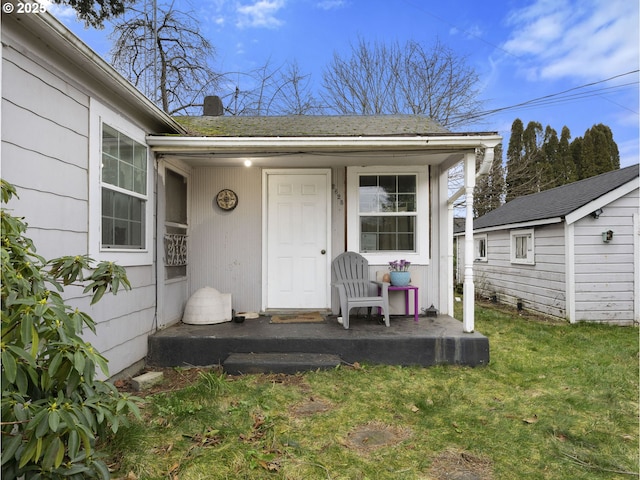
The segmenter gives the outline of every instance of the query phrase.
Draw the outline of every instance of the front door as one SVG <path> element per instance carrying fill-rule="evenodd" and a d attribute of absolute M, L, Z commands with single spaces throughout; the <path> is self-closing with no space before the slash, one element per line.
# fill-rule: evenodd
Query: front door
<path fill-rule="evenodd" d="M 266 219 L 265 223 L 266 235 L 266 309 L 324 309 L 329 307 L 330 285 L 329 223 L 330 207 L 330 170 L 291 170 L 289 171 L 266 171 Z"/>

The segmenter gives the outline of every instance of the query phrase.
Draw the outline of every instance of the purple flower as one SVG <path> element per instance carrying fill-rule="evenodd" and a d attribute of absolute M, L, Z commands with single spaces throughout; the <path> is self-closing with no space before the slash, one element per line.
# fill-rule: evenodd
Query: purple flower
<path fill-rule="evenodd" d="M 389 267 L 391 271 L 408 271 L 409 268 L 411 264 L 411 262 L 401 259 L 402 260 L 397 260 L 389 262 Z"/>

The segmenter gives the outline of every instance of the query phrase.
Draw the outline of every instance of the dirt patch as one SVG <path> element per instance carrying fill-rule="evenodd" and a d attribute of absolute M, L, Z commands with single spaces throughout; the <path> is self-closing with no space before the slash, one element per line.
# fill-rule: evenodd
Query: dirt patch
<path fill-rule="evenodd" d="M 520 310 L 510 305 L 503 303 L 495 303 L 483 298 L 478 298 L 476 301 L 476 305 L 512 316 L 514 318 L 518 317 L 524 320 L 555 325 L 565 325 L 568 323 L 566 320 L 526 309 Z"/>
<path fill-rule="evenodd" d="M 429 478 L 436 480 L 493 480 L 493 470 L 491 461 L 471 454 L 465 451 L 447 450 L 438 455 L 433 462 L 429 470 Z"/>
<path fill-rule="evenodd" d="M 148 388 L 138 391 L 133 388 L 131 379 L 118 380 L 113 383 L 119 391 L 130 393 L 141 398 L 159 393 L 166 393 L 178 391 L 199 381 L 201 373 L 214 372 L 223 373 L 220 367 L 192 367 L 190 368 L 150 368 L 142 371 L 138 375 L 151 371 L 163 373 L 162 381 Z"/>
<path fill-rule="evenodd" d="M 378 422 L 371 422 L 354 428 L 348 435 L 346 441 L 346 446 L 354 450 L 362 452 L 368 452 L 379 448 L 396 445 L 410 437 L 411 433 L 410 429 L 385 424 Z"/>
<path fill-rule="evenodd" d="M 328 402 L 322 399 L 311 397 L 306 400 L 294 406 L 291 410 L 291 415 L 295 417 L 303 417 L 313 415 L 313 414 L 326 412 L 332 408 L 332 405 Z"/>

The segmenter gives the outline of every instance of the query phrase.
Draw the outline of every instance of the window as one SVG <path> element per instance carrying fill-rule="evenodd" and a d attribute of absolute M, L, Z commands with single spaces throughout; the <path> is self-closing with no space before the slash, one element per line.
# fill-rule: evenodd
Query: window
<path fill-rule="evenodd" d="M 149 152 L 145 142 L 145 131 L 105 105 L 91 97 L 90 103 L 89 154 L 89 218 L 89 255 L 99 261 L 112 261 L 124 266 L 151 265 L 154 260 L 154 201 L 152 177 L 153 170 L 149 161 Z"/>
<path fill-rule="evenodd" d="M 102 213 L 101 248 L 144 249 L 146 240 L 145 236 L 147 189 L 147 148 L 103 122 L 102 129 Z"/>
<path fill-rule="evenodd" d="M 415 240 L 416 234 L 415 230 L 417 209 L 416 202 L 416 175 L 360 175 L 359 183 L 360 252 L 401 251 L 415 252 L 416 248 Z"/>
<path fill-rule="evenodd" d="M 428 171 L 426 167 L 349 167 L 348 172 L 348 224 L 347 228 L 348 242 L 348 249 L 362 253 L 373 264 L 383 264 L 401 257 L 414 263 L 428 264 Z"/>
<path fill-rule="evenodd" d="M 511 231 L 511 263 L 528 264 L 534 264 L 534 232 L 532 229 L 526 230 Z"/>
<path fill-rule="evenodd" d="M 483 235 L 476 235 L 474 238 L 474 261 L 482 261 L 486 262 L 488 260 L 487 255 L 487 234 Z"/>

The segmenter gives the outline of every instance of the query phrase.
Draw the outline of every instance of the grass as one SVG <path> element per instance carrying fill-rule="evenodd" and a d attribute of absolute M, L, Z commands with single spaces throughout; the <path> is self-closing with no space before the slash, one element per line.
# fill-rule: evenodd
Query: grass
<path fill-rule="evenodd" d="M 567 325 L 518 318 L 516 313 L 476 306 L 476 329 L 490 338 L 491 360 L 487 367 L 473 368 L 452 366 L 412 367 L 357 365 L 291 376 L 275 375 L 250 375 L 231 378 L 213 370 L 198 372 L 193 384 L 179 391 L 151 395 L 143 409 L 145 420 L 121 431 L 106 446 L 114 461 L 115 477 L 138 479 L 388 479 L 474 478 L 483 479 L 613 479 L 638 477 L 639 420 L 638 397 L 638 329 L 589 324 Z"/>

